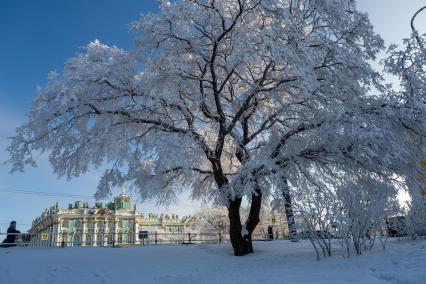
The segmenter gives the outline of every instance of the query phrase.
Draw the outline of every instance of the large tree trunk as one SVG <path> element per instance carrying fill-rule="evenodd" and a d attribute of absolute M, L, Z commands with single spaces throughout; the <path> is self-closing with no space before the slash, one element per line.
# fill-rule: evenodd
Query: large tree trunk
<path fill-rule="evenodd" d="M 232 246 L 234 251 L 234 255 L 238 256 L 242 256 L 254 252 L 252 242 L 252 234 L 260 220 L 260 211 L 261 207 L 262 193 L 259 187 L 256 182 L 256 187 L 255 191 L 252 195 L 250 210 L 247 220 L 244 226 L 242 226 L 240 216 L 240 207 L 242 198 L 237 198 L 229 201 L 228 209 L 230 224 L 230 238 Z"/>
<path fill-rule="evenodd" d="M 287 221 L 289 233 L 290 240 L 293 242 L 297 242 L 298 240 L 297 235 L 296 224 L 295 223 L 293 211 L 291 198 L 288 184 L 287 179 L 286 177 L 282 177 L 282 193 L 284 200 L 284 204 Z"/>
<path fill-rule="evenodd" d="M 230 200 L 228 206 L 228 213 L 230 224 L 230 240 L 234 251 L 234 255 L 238 256 L 242 256 L 252 252 L 251 240 L 248 241 L 243 239 L 241 232 L 242 227 L 240 217 L 240 207 L 242 199 L 240 198 L 235 198 L 234 200 Z"/>

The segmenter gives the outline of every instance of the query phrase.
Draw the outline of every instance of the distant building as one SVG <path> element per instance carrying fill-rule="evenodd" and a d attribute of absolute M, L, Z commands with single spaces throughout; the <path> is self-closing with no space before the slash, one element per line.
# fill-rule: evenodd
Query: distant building
<path fill-rule="evenodd" d="M 287 222 L 287 219 L 284 213 L 276 213 L 278 212 L 273 213 L 269 211 L 266 211 L 261 214 L 259 223 L 256 227 L 253 233 L 253 239 L 260 239 L 264 237 L 270 239 L 283 239 L 281 238 L 287 239 L 289 238 L 289 234 Z"/>
<path fill-rule="evenodd" d="M 229 221 L 226 209 L 222 208 L 204 214 L 193 216 L 187 219 L 185 223 L 185 230 L 195 234 L 200 233 L 213 236 L 210 239 L 217 240 L 229 241 Z M 269 208 L 264 207 L 261 211 L 259 222 L 252 234 L 252 240 L 279 239 L 285 239 L 289 238 L 288 228 L 286 216 L 282 213 L 274 212 Z M 242 221 L 246 220 L 249 212 L 248 209 L 240 211 Z"/>
<path fill-rule="evenodd" d="M 138 244 L 142 242 L 140 236 L 147 234 L 154 235 L 160 242 L 165 235 L 170 242 L 170 234 L 178 234 L 184 232 L 186 224 L 190 219 L 186 218 L 179 219 L 178 215 L 172 214 L 171 216 L 150 214 L 146 217 L 141 214 L 137 211 L 136 206 L 132 206 L 130 197 L 123 193 L 114 198 L 114 202 L 108 203 L 105 208 L 101 203 L 97 203 L 92 207 L 86 202 L 77 201 L 66 209 L 59 208 L 57 203 L 49 209 L 46 209 L 41 215 L 32 222 L 32 226 L 28 233 L 36 234 L 32 241 L 41 245 L 58 246 L 106 246 Z"/>

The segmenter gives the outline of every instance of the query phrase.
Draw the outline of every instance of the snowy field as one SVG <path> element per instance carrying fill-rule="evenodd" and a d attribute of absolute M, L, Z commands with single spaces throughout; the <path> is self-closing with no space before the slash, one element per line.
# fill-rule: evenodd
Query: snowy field
<path fill-rule="evenodd" d="M 426 241 L 403 241 L 399 244 L 390 243 L 386 252 L 378 248 L 361 256 L 353 256 L 349 259 L 343 258 L 337 253 L 333 257 L 316 261 L 311 247 L 308 242 L 291 243 L 287 241 L 274 241 L 272 242 L 255 242 L 255 254 L 243 257 L 233 257 L 229 244 L 217 245 L 163 245 L 134 248 L 18 248 L 0 249 L 0 283 L 92 283 L 262 283 L 340 283 L 383 283 L 422 284 L 426 283 Z"/>

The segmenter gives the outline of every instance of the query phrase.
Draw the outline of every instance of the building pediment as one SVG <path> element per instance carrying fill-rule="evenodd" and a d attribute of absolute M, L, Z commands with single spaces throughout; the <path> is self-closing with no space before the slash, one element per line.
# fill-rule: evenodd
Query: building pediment
<path fill-rule="evenodd" d="M 108 215 L 112 215 L 112 213 L 109 209 L 105 208 L 97 208 L 99 209 L 95 209 L 90 212 L 93 215 L 102 215 L 100 216 Z"/>

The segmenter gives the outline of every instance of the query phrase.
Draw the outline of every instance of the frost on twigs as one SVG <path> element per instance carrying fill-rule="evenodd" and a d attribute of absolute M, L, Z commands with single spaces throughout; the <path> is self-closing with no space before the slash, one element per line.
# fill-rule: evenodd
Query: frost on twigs
<path fill-rule="evenodd" d="M 425 48 L 426 36 L 416 29 L 415 21 L 416 17 L 426 9 L 426 7 L 421 7 L 413 16 L 411 22 L 412 33 L 410 37 L 403 40 L 403 46 L 391 45 L 388 50 L 388 57 L 383 61 L 386 71 L 399 77 L 401 86 L 391 94 L 401 102 L 394 110 L 398 117 L 398 123 L 401 129 L 401 135 L 409 136 L 409 141 L 412 145 L 411 151 L 415 155 L 417 162 L 417 167 L 413 171 L 415 177 L 407 181 L 407 187 L 411 198 L 411 202 L 408 206 L 407 218 L 407 230 L 414 238 L 418 235 L 425 235 L 426 229 L 426 205 L 424 201 L 426 190 L 426 171 L 421 162 L 425 160 L 426 144 L 425 146 L 426 130 L 426 50 Z"/>
<path fill-rule="evenodd" d="M 135 39 L 134 48 L 129 52 L 94 41 L 81 53 L 67 61 L 61 74 L 51 77 L 33 103 L 28 122 L 19 128 L 9 148 L 13 170 L 22 170 L 26 164 L 33 164 L 31 153 L 35 151 L 47 152 L 56 175 L 73 178 L 89 170 L 89 166 L 111 165 L 101 179 L 96 196 L 100 198 L 109 194 L 112 187 L 125 183 L 139 193 L 142 198 L 168 204 L 184 189 L 192 189 L 192 197 L 209 199 L 234 209 L 234 232 L 242 237 L 238 209 L 243 197 L 256 204 L 248 217 L 247 228 L 250 235 L 257 223 L 258 210 L 263 197 L 269 197 L 273 188 L 280 188 L 283 178 L 295 185 L 311 171 L 330 176 L 335 169 L 354 171 L 358 169 L 387 178 L 396 173 L 402 176 L 412 175 L 413 161 L 411 146 L 398 121 L 402 102 L 397 95 L 371 96 L 366 93 L 372 86 L 382 91 L 381 76 L 368 64 L 383 47 L 383 40 L 374 33 L 366 15 L 356 10 L 355 1 L 226 0 L 222 1 L 184 0 L 178 1 L 161 1 L 159 14 L 146 14 L 130 25 Z"/>

